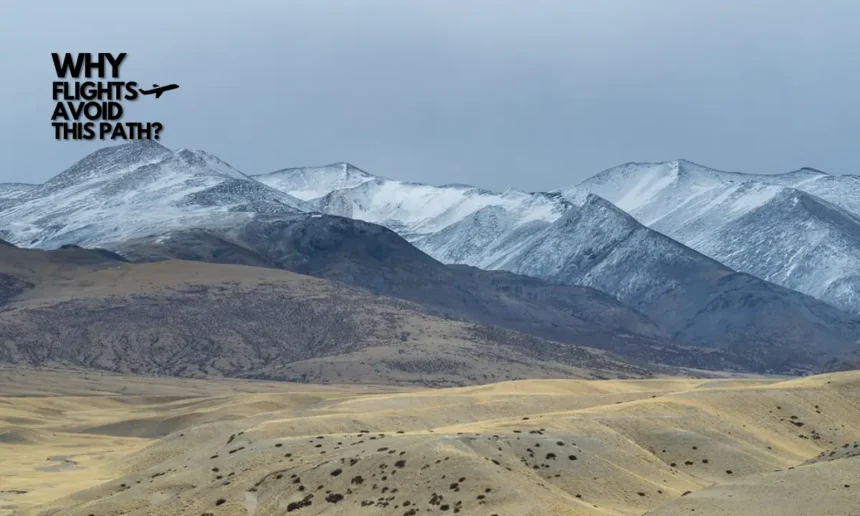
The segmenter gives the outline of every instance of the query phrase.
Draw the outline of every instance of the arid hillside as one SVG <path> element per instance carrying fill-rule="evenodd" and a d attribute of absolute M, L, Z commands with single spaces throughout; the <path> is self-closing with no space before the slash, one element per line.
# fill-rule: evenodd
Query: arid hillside
<path fill-rule="evenodd" d="M 7 368 L 0 371 L 0 438 L 1 512 L 25 515 L 231 516 L 308 515 L 577 515 L 849 515 L 857 511 L 859 459 L 854 449 L 860 436 L 860 374 L 853 372 L 790 380 L 768 379 L 533 380 L 444 389 L 292 384 L 233 380 L 156 379 L 106 374 Z"/>
<path fill-rule="evenodd" d="M 623 360 L 601 350 L 553 342 L 507 330 L 432 316 L 410 302 L 378 296 L 335 282 L 273 269 L 183 261 L 131 264 L 110 252 L 72 248 L 51 251 L 27 250 L 6 246 L 0 248 L 0 363 L 35 366 L 60 365 L 115 372 L 193 377 L 220 376 L 312 382 L 389 384 L 462 385 L 525 378 L 595 378 L 646 377 L 669 369 Z"/>

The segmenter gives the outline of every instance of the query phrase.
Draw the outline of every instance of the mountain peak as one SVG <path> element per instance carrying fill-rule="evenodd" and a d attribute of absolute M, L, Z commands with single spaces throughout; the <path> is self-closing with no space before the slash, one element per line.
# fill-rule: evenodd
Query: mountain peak
<path fill-rule="evenodd" d="M 654 162 L 630 162 L 606 169 L 580 183 L 580 185 L 591 185 L 608 184 L 624 182 L 632 177 L 648 177 L 650 181 L 662 182 L 682 178 L 696 179 L 701 178 L 716 178 L 725 173 L 716 169 L 704 166 L 686 159 L 677 159 L 672 161 Z"/>
<path fill-rule="evenodd" d="M 155 148 L 165 150 L 169 150 L 169 149 L 155 140 L 149 139 L 139 139 L 137 140 L 132 140 L 123 144 L 117 146 L 120 147 L 127 147 L 150 148 Z"/>
<path fill-rule="evenodd" d="M 591 193 L 586 195 L 584 202 L 580 205 L 580 209 L 591 211 L 600 210 L 607 213 L 635 222 L 635 219 L 628 213 L 611 202 L 598 195 Z"/>
<path fill-rule="evenodd" d="M 831 227 L 848 228 L 848 233 L 858 234 L 860 230 L 860 217 L 826 200 L 797 188 L 784 187 L 763 207 L 781 210 L 780 217 L 786 220 L 800 221 L 810 217 L 823 220 Z M 789 215 L 789 211 L 794 213 Z"/>
<path fill-rule="evenodd" d="M 652 162 L 638 162 L 634 161 L 625 163 L 621 165 L 607 169 L 608 170 L 613 170 L 628 167 L 654 167 L 663 166 L 678 170 L 688 171 L 697 170 L 702 170 L 717 171 L 719 170 L 708 167 L 687 159 L 681 158 L 671 160 Z"/>
<path fill-rule="evenodd" d="M 251 180 L 248 176 L 233 167 L 216 156 L 201 150 L 180 149 L 172 153 L 171 158 L 176 160 L 184 166 L 191 167 L 200 170 L 205 170 L 212 173 L 234 179 L 245 180 Z"/>
<path fill-rule="evenodd" d="M 789 172 L 786 174 L 793 175 L 809 175 L 826 176 L 830 176 L 830 174 L 821 170 L 811 167 L 803 167 Z"/>
<path fill-rule="evenodd" d="M 262 176 L 268 176 L 276 174 L 280 174 L 284 175 L 291 174 L 300 174 L 310 176 L 320 176 L 328 174 L 339 173 L 345 177 L 353 175 L 370 178 L 378 177 L 348 162 L 340 161 L 324 165 L 316 166 L 291 167 L 280 169 L 270 173 L 259 175 Z"/>
<path fill-rule="evenodd" d="M 371 174 L 356 166 L 348 162 L 341 161 L 327 166 L 330 167 L 337 167 L 341 169 L 344 174 L 354 173 L 371 177 L 376 177 Z"/>
<path fill-rule="evenodd" d="M 49 191 L 65 188 L 74 184 L 96 177 L 109 174 L 135 165 L 140 166 L 158 161 L 173 154 L 170 150 L 156 142 L 149 140 L 138 140 L 120 145 L 105 147 L 91 153 L 45 183 L 42 189 Z"/>
<path fill-rule="evenodd" d="M 672 165 L 680 169 L 682 168 L 685 169 L 695 168 L 702 169 L 710 169 L 710 167 L 707 167 L 687 159 L 681 158 L 676 159 L 672 160 L 662 163 L 665 164 Z"/>
<path fill-rule="evenodd" d="M 579 226 L 583 220 L 596 221 L 602 221 L 596 224 L 608 224 L 618 227 L 624 227 L 630 230 L 637 229 L 642 226 L 632 216 L 609 201 L 597 195 L 589 193 L 580 198 L 581 202 L 566 210 L 555 224 L 562 226 Z"/>
<path fill-rule="evenodd" d="M 271 187 L 306 201 L 323 197 L 333 191 L 348 188 L 353 188 L 369 181 L 380 179 L 379 177 L 371 174 L 347 162 L 338 162 L 320 166 L 285 168 L 269 173 L 253 176 L 253 178 Z"/>

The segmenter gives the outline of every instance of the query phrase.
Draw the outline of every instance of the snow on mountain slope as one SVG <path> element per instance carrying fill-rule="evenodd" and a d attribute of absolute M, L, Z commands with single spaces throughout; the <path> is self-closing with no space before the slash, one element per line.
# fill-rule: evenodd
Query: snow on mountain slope
<path fill-rule="evenodd" d="M 36 185 L 21 183 L 0 183 L 0 210 L 17 203 L 21 199 L 38 186 Z"/>
<path fill-rule="evenodd" d="M 614 295 L 627 305 L 645 314 L 680 341 L 702 346 L 727 348 L 788 371 L 793 364 L 811 361 L 822 363 L 833 357 L 848 359 L 859 351 L 860 319 L 806 295 L 783 288 L 750 275 L 738 273 L 720 263 L 644 226 L 622 210 L 598 196 L 588 194 L 580 205 L 573 204 L 555 221 L 535 221 L 510 231 L 506 223 L 507 212 L 497 207 L 487 207 L 435 233 L 412 240 L 414 244 L 438 259 L 463 262 L 486 269 L 503 270 L 544 279 L 555 283 L 589 286 Z"/>
<path fill-rule="evenodd" d="M 556 193 L 529 193 L 511 189 L 501 194 L 469 185 L 453 184 L 438 186 L 387 179 L 372 175 L 345 162 L 322 167 L 289 168 L 253 177 L 288 194 L 308 201 L 320 212 L 379 224 L 393 230 L 435 258 L 446 263 L 457 263 L 483 266 L 490 258 L 483 246 L 501 243 L 506 237 L 514 238 L 521 231 L 530 231 L 555 221 L 571 205 L 571 201 Z M 471 221 L 468 226 L 459 224 L 460 236 L 446 235 L 446 229 L 465 220 Z"/>
<path fill-rule="evenodd" d="M 260 213 L 273 214 L 309 211 L 310 207 L 303 202 L 252 179 L 215 157 L 201 151 L 180 150 L 174 152 L 152 141 L 138 141 L 96 151 L 45 183 L 30 189 L 13 204 L 0 210 L 0 226 L 3 238 L 24 246 L 49 248 L 67 244 L 87 246 L 106 246 L 135 237 L 163 233 L 172 229 L 195 227 L 220 227 L 251 218 Z"/>
<path fill-rule="evenodd" d="M 784 189 L 762 205 L 710 232 L 710 238 L 701 240 L 698 244 L 700 251 L 730 266 L 787 287 L 806 293 L 855 313 L 860 312 L 860 218 L 815 196 L 793 189 Z"/>
<path fill-rule="evenodd" d="M 859 352 L 860 319 L 815 299 L 745 274 L 739 274 L 718 262 L 642 225 L 608 201 L 592 195 L 580 206 L 573 206 L 557 221 L 527 236 L 505 256 L 488 267 L 537 277 L 558 283 L 589 286 L 614 295 L 627 305 L 644 313 L 679 340 L 703 346 L 723 347 L 774 363 L 785 357 L 786 365 L 793 360 L 819 360 L 821 356 L 851 357 Z M 814 350 L 808 346 L 815 341 Z"/>
<path fill-rule="evenodd" d="M 516 216 L 499 206 L 487 206 L 448 226 L 437 232 L 412 239 L 412 243 L 436 259 L 445 263 L 466 264 L 490 270 L 493 263 L 512 252 L 525 237 L 549 225 L 550 221 L 540 219 L 519 225 Z"/>
<path fill-rule="evenodd" d="M 310 167 L 288 168 L 265 174 L 252 176 L 257 180 L 271 187 L 306 201 L 323 196 L 335 190 L 351 188 L 372 180 L 376 177 L 348 163 L 343 162 L 317 167 Z"/>
<path fill-rule="evenodd" d="M 787 371 L 828 365 L 828 361 L 855 358 L 860 321 L 820 301 L 735 271 L 641 224 L 610 203 L 581 189 L 559 193 L 527 193 L 514 190 L 498 193 L 463 185 L 432 186 L 378 178 L 348 166 L 293 170 L 279 175 L 280 185 L 306 197 L 327 192 L 306 202 L 247 176 L 205 152 L 182 150 L 174 152 L 152 142 L 138 142 L 97 151 L 43 185 L 32 188 L 0 212 L 0 238 L 29 247 L 55 247 L 68 243 L 117 249 L 134 240 L 152 245 L 169 245 L 172 234 L 241 234 L 240 241 L 256 243 L 242 249 L 198 249 L 200 257 L 216 260 L 224 250 L 243 260 L 270 264 L 273 249 L 295 258 L 295 251 L 277 230 L 292 223 L 309 251 L 333 253 L 333 257 L 366 256 L 393 266 L 393 276 L 385 276 L 375 267 L 356 268 L 359 262 L 346 260 L 339 272 L 351 282 L 363 278 L 401 293 L 407 288 L 402 260 L 386 251 L 374 235 L 384 230 L 371 224 L 351 227 L 349 243 L 305 231 L 316 218 L 305 216 L 311 210 L 388 226 L 437 260 L 529 275 L 558 284 L 590 286 L 608 293 L 647 316 L 682 342 L 738 351 L 773 370 Z M 626 177 L 607 176 L 602 184 L 610 195 L 625 195 L 624 206 L 650 206 L 667 195 L 678 214 L 701 204 L 690 199 L 710 199 L 709 208 L 693 215 L 719 209 L 732 222 L 744 222 L 772 200 L 784 209 L 783 191 L 798 192 L 781 185 L 736 182 L 716 171 L 684 165 L 655 172 L 631 166 Z M 833 222 L 844 210 L 809 196 L 798 201 L 810 213 Z M 344 218 L 322 217 L 328 230 L 343 226 Z M 396 237 L 404 253 L 426 256 Z M 639 186 L 631 193 L 623 188 L 631 176 Z M 840 219 L 845 228 L 855 224 L 853 215 Z M 681 194 L 671 189 L 675 182 L 688 185 Z M 464 301 L 466 309 L 481 312 L 481 306 Z M 423 277 L 426 271 L 417 266 L 407 272 Z M 424 287 L 414 290 L 421 300 L 428 295 Z M 772 221 L 785 216 L 773 208 Z M 717 191 L 722 183 L 737 188 Z"/>
<path fill-rule="evenodd" d="M 313 202 L 319 211 L 379 224 L 392 229 L 432 257 L 446 263 L 460 263 L 491 270 L 503 270 L 564 284 L 590 286 L 609 293 L 646 315 L 680 341 L 735 350 L 787 370 L 799 363 L 821 363 L 834 357 L 852 357 L 857 352 L 860 320 L 815 299 L 736 271 L 646 227 L 608 201 L 579 189 L 563 192 L 529 194 L 512 190 L 501 194 L 463 185 L 432 186 L 375 178 L 357 186 L 333 191 Z M 720 173 L 700 167 L 695 174 L 669 167 L 646 173 L 631 166 L 627 175 L 637 176 L 638 187 L 623 204 L 629 207 L 659 197 L 673 181 L 685 181 L 693 192 L 707 196 L 709 191 L 727 181 Z M 715 203 L 739 216 L 758 205 L 749 199 L 774 197 L 782 187 L 765 184 L 765 188 L 737 191 L 732 203 Z M 621 189 L 615 177 L 608 177 L 603 186 L 608 193 Z M 674 205 L 682 208 L 690 197 L 673 199 Z"/>
<path fill-rule="evenodd" d="M 22 183 L 0 183 L 0 199 L 16 199 L 26 195 L 36 188 L 37 188 L 37 185 Z"/>
<path fill-rule="evenodd" d="M 483 245 L 484 253 L 480 258 L 482 268 L 508 271 L 549 280 L 559 283 L 592 286 L 647 309 L 651 301 L 648 295 L 662 295 L 663 291 L 673 289 L 680 281 L 676 278 L 705 275 L 715 278 L 734 272 L 719 263 L 645 227 L 609 202 L 595 195 L 589 195 L 580 206 L 572 206 L 554 222 L 531 228 L 513 241 L 509 238 Z M 466 219 L 446 230 L 448 235 L 462 235 L 467 238 L 472 232 L 461 227 L 472 228 L 471 220 Z M 665 313 L 662 319 L 667 322 Z"/>
<path fill-rule="evenodd" d="M 771 176 L 721 172 L 682 160 L 663 163 L 628 164 L 606 170 L 574 187 L 561 190 L 562 195 L 569 196 L 590 192 L 604 197 L 632 215 L 642 223 L 733 268 L 808 294 L 853 312 L 860 312 L 860 230 L 860 219 L 848 210 L 860 208 L 860 179 L 852 176 L 833 177 L 811 168 Z"/>
<path fill-rule="evenodd" d="M 352 188 L 336 190 L 314 201 L 315 206 L 322 212 L 384 225 L 411 240 L 435 233 L 487 207 L 494 207 L 504 211 L 505 215 L 500 219 L 508 230 L 535 221 L 552 221 L 559 217 L 569 203 L 560 196 L 537 193 L 533 194 L 514 190 L 499 193 L 464 185 L 450 185 L 436 186 L 377 178 Z"/>
<path fill-rule="evenodd" d="M 792 186 L 795 188 L 816 196 L 840 207 L 856 215 L 860 216 L 860 177 L 854 175 L 832 176 L 821 172 L 814 180 L 799 182 Z"/>

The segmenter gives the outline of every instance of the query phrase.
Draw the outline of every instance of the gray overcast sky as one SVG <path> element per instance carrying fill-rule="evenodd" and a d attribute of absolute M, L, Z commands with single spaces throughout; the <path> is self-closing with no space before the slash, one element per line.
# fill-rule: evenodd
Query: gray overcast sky
<path fill-rule="evenodd" d="M 60 142 L 53 140 L 51 83 L 55 78 L 50 52 L 129 52 L 120 79 L 138 81 L 141 85 L 179 83 L 179 90 L 125 104 L 127 121 L 161 121 L 163 145 L 207 150 L 250 175 L 285 167 L 347 161 L 382 176 L 433 183 L 462 182 L 497 189 L 543 190 L 571 184 L 608 167 L 628 161 L 660 161 L 683 157 L 719 169 L 769 173 L 811 166 L 836 174 L 856 173 L 860 123 L 860 2 L 827 0 L 254 0 L 37 2 L 32 0 L 1 0 L 0 5 L 0 157 L 0 181 L 43 182 L 105 142 Z"/>

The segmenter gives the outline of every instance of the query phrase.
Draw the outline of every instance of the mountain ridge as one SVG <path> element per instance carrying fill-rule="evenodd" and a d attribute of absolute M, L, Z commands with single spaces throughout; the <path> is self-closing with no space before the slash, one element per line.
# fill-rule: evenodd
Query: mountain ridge
<path fill-rule="evenodd" d="M 346 285 L 274 269 L 177 261 L 131 263 L 107 252 L 77 248 L 47 251 L 9 247 L 0 247 L 0 363 L 31 366 L 70 366 L 114 372 L 192 377 L 219 376 L 301 381 L 441 385 L 464 385 L 497 378 L 568 375 L 615 375 L 650 376 L 663 367 L 636 365 L 604 351 L 550 341 L 502 329 L 442 319 L 426 313 L 416 304 L 370 294 Z M 19 281 L 10 287 L 5 277 Z"/>
<path fill-rule="evenodd" d="M 306 212 L 312 209 L 304 202 L 252 179 L 208 153 L 183 149 L 173 152 L 155 142 L 141 141 L 101 149 L 85 157 L 53 178 L 38 186 L 0 209 L 0 236 L 14 243 L 34 247 L 56 247 L 66 244 L 102 246 L 149 234 L 158 234 L 173 227 L 216 227 L 233 224 L 261 213 L 285 213 Z"/>
<path fill-rule="evenodd" d="M 226 232 L 178 232 L 156 242 L 148 239 L 128 242 L 120 252 L 136 261 L 158 261 L 168 259 L 185 259 L 272 267 L 358 286 L 374 294 L 395 297 L 420 304 L 436 316 L 498 326 L 564 342 L 586 344 L 641 360 L 699 368 L 762 369 L 762 363 L 725 355 L 702 353 L 706 350 L 686 349 L 671 340 L 647 318 L 600 291 L 576 286 L 555 285 L 535 278 L 462 266 L 444 265 L 432 259 L 386 228 L 346 218 L 297 216 L 291 219 L 255 220 Z"/>
<path fill-rule="evenodd" d="M 852 270 L 860 266 L 860 218 L 852 208 L 860 208 L 860 182 L 852 176 L 832 176 L 809 168 L 772 176 L 693 170 L 684 178 L 669 164 L 639 164 L 608 169 L 574 187 L 560 190 L 563 195 L 581 195 L 585 191 L 601 195 L 631 214 L 642 223 L 733 268 L 813 296 L 853 313 L 860 313 L 860 283 L 848 288 L 847 282 L 854 282 Z"/>
<path fill-rule="evenodd" d="M 379 178 L 347 162 L 338 162 L 327 165 L 304 167 L 295 167 L 280 169 L 269 173 L 253 175 L 253 178 L 273 188 L 283 191 L 288 189 L 292 190 L 297 198 L 308 201 L 320 196 L 316 194 L 324 190 L 332 190 L 356 186 L 366 181 L 370 181 Z M 311 176 L 314 180 L 312 185 L 308 181 Z"/>
<path fill-rule="evenodd" d="M 92 154 L 46 184 L 69 197 L 58 203 L 37 195 L 0 211 L 3 235 L 13 243 L 44 248 L 69 244 L 105 247 L 136 259 L 153 260 L 180 258 L 285 269 L 353 284 L 370 292 L 415 301 L 447 317 L 460 317 L 567 342 L 588 341 L 648 361 L 659 355 L 689 361 L 692 355 L 676 347 L 677 342 L 746 353 L 759 370 L 809 371 L 856 359 L 858 319 L 804 295 L 734 271 L 722 263 L 638 222 L 635 216 L 599 196 L 578 188 L 576 192 L 528 193 L 512 189 L 502 193 L 466 186 L 434 186 L 380 178 L 343 162 L 327 167 L 282 169 L 279 176 L 306 196 L 333 187 L 348 185 L 307 201 L 265 185 L 203 151 L 171 151 L 153 143 L 122 145 Z M 657 171 L 648 169 L 642 189 L 659 194 L 675 179 L 700 186 L 724 183 L 720 173 L 684 160 Z M 609 295 L 603 300 L 577 288 L 590 287 Z M 635 322 L 647 319 L 658 324 L 659 330 Z M 562 291 L 578 301 L 572 305 L 560 298 Z M 626 172 L 642 175 L 642 167 L 628 166 Z M 452 266 L 458 263 L 488 270 L 481 271 Z M 604 318 L 594 308 L 600 306 L 613 316 Z M 784 186 L 767 185 L 769 195 Z M 521 276 L 503 276 L 494 271 L 506 271 Z M 628 307 L 626 313 L 614 304 L 620 301 Z M 591 319 L 578 320 L 579 310 Z"/>
<path fill-rule="evenodd" d="M 701 345 L 742 349 L 751 338 L 763 353 L 775 355 L 777 339 L 789 339 L 788 348 L 815 361 L 805 350 L 805 342 L 784 332 L 777 321 L 765 322 L 751 314 L 741 315 L 724 301 L 735 298 L 740 290 L 756 302 L 752 304 L 772 316 L 789 318 L 798 335 L 814 336 L 831 350 L 837 341 L 850 356 L 857 353 L 857 318 L 804 295 L 779 288 L 748 274 L 739 274 L 712 257 L 687 247 L 666 235 L 643 226 L 620 207 L 579 189 L 579 196 L 553 192 L 569 201 L 525 222 L 521 214 L 506 208 L 497 195 L 485 203 L 468 205 L 457 199 L 448 204 L 437 203 L 430 211 L 419 211 L 424 203 L 415 200 L 440 197 L 439 187 L 420 185 L 418 194 L 401 196 L 394 212 L 385 204 L 373 205 L 375 185 L 373 181 L 329 193 L 316 204 L 320 211 L 375 222 L 396 231 L 418 247 L 446 263 L 462 263 L 490 270 L 506 270 L 559 283 L 585 285 L 607 292 L 656 321 L 674 337 Z M 720 184 L 723 180 L 719 172 L 686 161 L 675 164 L 672 177 L 701 184 Z M 716 320 L 730 325 L 730 337 L 714 333 Z M 468 207 L 451 220 L 438 216 L 452 207 Z M 531 199 L 552 200 L 552 196 L 533 194 Z M 666 174 L 654 175 L 653 180 L 666 183 Z M 672 307 L 660 309 L 658 299 Z M 834 328 L 827 329 L 822 320 L 828 320 Z M 390 218 L 402 212 L 403 218 Z"/>

